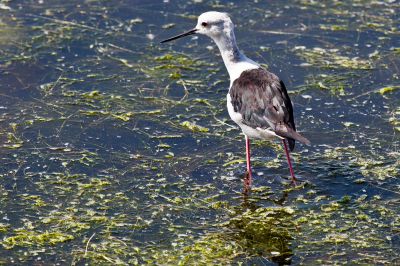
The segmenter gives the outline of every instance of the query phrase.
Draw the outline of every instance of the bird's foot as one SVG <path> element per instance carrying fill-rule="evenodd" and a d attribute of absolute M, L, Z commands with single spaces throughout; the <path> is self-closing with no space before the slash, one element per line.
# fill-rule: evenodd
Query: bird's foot
<path fill-rule="evenodd" d="M 291 183 L 293 186 L 294 187 L 302 186 L 307 185 L 307 180 L 303 178 L 300 176 L 301 177 L 291 176 Z"/>
<path fill-rule="evenodd" d="M 298 180 L 297 179 L 292 173 L 291 178 L 291 184 L 296 187 L 297 185 Z"/>
<path fill-rule="evenodd" d="M 298 182 L 297 178 L 293 175 L 292 177 L 291 175 L 291 184 L 296 187 L 298 183 Z"/>
<path fill-rule="evenodd" d="M 247 171 L 245 175 L 243 180 L 244 184 L 244 189 L 243 194 L 247 195 L 249 192 L 251 188 L 252 182 L 252 175 L 251 171 Z"/>

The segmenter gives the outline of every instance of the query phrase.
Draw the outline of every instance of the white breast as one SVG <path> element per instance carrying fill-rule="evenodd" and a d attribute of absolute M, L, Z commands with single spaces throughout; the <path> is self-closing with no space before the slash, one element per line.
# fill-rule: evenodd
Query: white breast
<path fill-rule="evenodd" d="M 242 116 L 239 112 L 235 112 L 232 103 L 231 97 L 229 92 L 228 91 L 227 98 L 227 109 L 230 117 L 234 122 L 240 126 L 241 126 L 242 122 Z"/>
<path fill-rule="evenodd" d="M 252 69 L 256 69 L 260 67 L 259 65 L 250 59 L 246 58 L 243 59 L 245 60 L 238 62 L 230 63 L 226 66 L 230 77 L 230 88 L 236 79 L 240 77 L 241 73 L 244 71 Z"/>

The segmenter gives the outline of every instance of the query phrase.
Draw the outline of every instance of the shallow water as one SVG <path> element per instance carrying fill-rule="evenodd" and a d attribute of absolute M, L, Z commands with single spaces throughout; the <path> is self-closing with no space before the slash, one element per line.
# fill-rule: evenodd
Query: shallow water
<path fill-rule="evenodd" d="M 394 1 L 332 1 L 328 3 L 293 1 L 220 2 L 216 1 L 67 1 L 0 1 L 0 195 L 1 263 L 8 264 L 191 264 L 242 264 L 246 265 L 303 264 L 399 264 L 400 241 L 399 176 L 400 89 L 399 72 L 399 4 Z M 244 137 L 229 119 L 225 106 L 228 76 L 215 45 L 205 37 L 191 37 L 161 46 L 158 41 L 194 27 L 197 15 L 208 10 L 229 11 L 235 24 L 238 43 L 247 56 L 263 64 L 283 79 L 294 103 L 296 126 L 312 142 L 311 146 L 297 145 L 293 155 L 296 174 L 305 182 L 292 188 L 282 148 L 276 143 L 253 141 L 253 164 L 256 175 L 252 192 L 245 198 L 242 193 L 245 168 Z"/>

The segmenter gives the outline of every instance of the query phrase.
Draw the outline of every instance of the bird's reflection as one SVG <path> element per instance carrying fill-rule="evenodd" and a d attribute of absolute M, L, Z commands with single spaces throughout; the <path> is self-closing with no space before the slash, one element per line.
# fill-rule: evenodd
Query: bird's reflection
<path fill-rule="evenodd" d="M 292 236 L 296 229 L 292 221 L 294 215 L 283 206 L 287 200 L 289 194 L 285 189 L 277 199 L 275 192 L 267 196 L 261 195 L 256 191 L 251 191 L 249 186 L 246 183 L 246 174 L 244 177 L 244 189 L 242 194 L 243 200 L 240 206 L 235 207 L 235 212 L 228 223 L 228 226 L 233 236 L 235 241 L 239 242 L 249 256 L 252 264 L 251 257 L 256 258 L 263 257 L 279 265 L 287 265 L 291 264 L 292 257 L 293 253 L 290 247 L 290 243 Z M 261 206 L 268 205 L 268 207 Z"/>

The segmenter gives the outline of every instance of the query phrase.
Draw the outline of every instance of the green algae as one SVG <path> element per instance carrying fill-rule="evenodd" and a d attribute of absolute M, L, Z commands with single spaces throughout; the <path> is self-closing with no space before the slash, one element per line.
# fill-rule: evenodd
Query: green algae
<path fill-rule="evenodd" d="M 8 230 L 10 226 L 9 224 L 1 223 L 0 224 L 0 233 L 6 233 Z"/>
<path fill-rule="evenodd" d="M 181 123 L 181 126 L 190 130 L 194 132 L 196 132 L 205 133 L 209 131 L 209 129 L 205 127 L 198 125 L 189 121 L 185 121 Z"/>
<path fill-rule="evenodd" d="M 24 247 L 34 246 L 55 245 L 74 239 L 75 238 L 71 235 L 58 232 L 44 232 L 42 233 L 38 232 L 34 232 L 23 229 L 18 229 L 20 230 L 16 230 L 16 235 L 4 238 L 1 242 L 5 249 L 12 249 L 17 246 Z"/>
<path fill-rule="evenodd" d="M 340 205 L 335 205 L 334 211 L 328 211 L 324 210 L 321 212 L 314 210 L 309 210 L 303 213 L 296 221 L 302 224 L 303 229 L 300 235 L 308 234 L 315 235 L 319 235 L 318 239 L 312 242 L 314 248 L 310 252 L 315 248 L 321 248 L 326 244 L 330 244 L 336 246 L 326 253 L 334 255 L 336 250 L 347 247 L 363 249 L 367 252 L 368 248 L 375 246 L 386 246 L 390 245 L 385 235 L 378 232 L 384 229 L 387 225 L 374 215 L 379 213 L 380 206 L 375 199 L 364 201 L 363 205 L 358 208 L 351 208 L 358 201 L 346 198 L 343 205 L 343 198 Z M 388 214 L 385 218 L 389 220 L 393 219 L 393 215 Z M 368 259 L 362 256 L 356 260 L 363 260 Z M 308 242 L 302 244 L 312 244 Z M 339 223 L 338 217 L 341 218 Z M 369 209 L 369 213 L 365 211 Z M 375 258 L 370 258 L 371 261 Z M 376 228 L 373 230 L 370 228 Z"/>
<path fill-rule="evenodd" d="M 289 246 L 292 239 L 291 232 L 294 225 L 291 221 L 291 217 L 295 211 L 290 207 L 286 207 L 282 208 L 258 208 L 253 211 L 248 210 L 241 215 L 233 218 L 228 223 L 228 227 L 239 231 L 237 237 L 241 247 L 245 247 L 247 252 L 251 255 L 260 255 L 269 257 L 273 261 L 278 260 L 278 258 L 283 261 L 291 257 L 292 252 Z"/>
<path fill-rule="evenodd" d="M 45 201 L 39 196 L 38 195 L 34 195 L 22 194 L 21 197 L 24 200 L 28 201 L 28 204 L 33 207 L 42 207 L 47 205 Z"/>
<path fill-rule="evenodd" d="M 388 35 L 397 33 L 398 29 L 396 25 L 395 11 L 399 5 L 389 1 L 363 1 L 362 3 L 358 1 L 342 2 L 344 1 L 317 2 L 315 1 L 301 0 L 299 1 L 295 1 L 301 4 L 301 9 L 306 10 L 310 9 L 314 12 L 320 12 L 323 16 L 323 20 L 322 29 L 326 30 L 357 31 L 362 32 L 367 30 L 371 30 Z M 359 12 L 361 8 L 363 12 Z"/>
<path fill-rule="evenodd" d="M 168 265 L 185 265 L 194 263 L 199 265 L 218 264 L 229 264 L 236 259 L 244 256 L 248 257 L 262 255 L 270 258 L 274 261 L 290 261 L 290 257 L 292 253 L 288 245 L 291 238 L 288 229 L 291 225 L 290 218 L 294 210 L 288 207 L 283 208 L 259 208 L 234 214 L 231 220 L 218 226 L 223 232 L 211 232 L 197 239 L 192 239 L 181 236 L 172 243 L 173 249 L 152 253 L 149 259 L 143 259 L 148 263 L 158 263 L 162 262 Z"/>
<path fill-rule="evenodd" d="M 304 87 L 308 88 L 312 88 L 329 91 L 332 95 L 344 96 L 350 90 L 352 86 L 350 83 L 350 79 L 354 76 L 352 73 L 344 74 L 330 74 L 332 75 L 323 74 L 315 75 L 317 76 L 311 75 L 307 76 L 306 82 Z"/>
<path fill-rule="evenodd" d="M 373 177 L 379 180 L 384 180 L 388 178 L 394 178 L 400 174 L 400 160 L 398 159 L 394 159 L 395 157 L 398 157 L 399 154 L 396 153 L 389 156 L 393 158 L 394 162 L 388 164 L 381 160 L 360 157 L 356 159 L 355 164 L 360 167 L 360 170 L 363 175 L 367 177 Z M 383 157 L 380 158 L 383 159 Z"/>
<path fill-rule="evenodd" d="M 129 121 L 133 115 L 133 113 L 131 112 L 126 112 L 128 113 L 112 114 L 112 117 L 119 119 L 125 122 Z"/>
<path fill-rule="evenodd" d="M 175 53 L 169 53 L 153 58 L 148 58 L 149 62 L 153 62 L 151 63 L 143 64 L 140 68 L 141 72 L 153 78 L 169 78 L 173 80 L 179 80 L 184 77 L 190 72 L 193 72 L 200 68 L 205 67 L 211 65 L 202 60 L 194 58 L 194 59 L 185 54 Z"/>
<path fill-rule="evenodd" d="M 356 167 L 364 177 L 369 178 L 380 180 L 385 180 L 389 178 L 394 178 L 399 175 L 400 169 L 400 162 L 397 157 L 398 153 L 394 152 L 386 155 L 375 154 L 371 156 L 364 155 L 355 149 L 354 147 L 350 148 L 337 147 L 333 149 L 326 149 L 324 152 L 324 156 L 328 158 L 336 160 L 339 159 L 346 159 L 350 161 L 350 166 Z"/>
<path fill-rule="evenodd" d="M 374 68 L 374 65 L 372 61 L 368 59 L 363 59 L 356 57 L 350 57 L 340 54 L 339 49 L 327 49 L 319 47 L 315 47 L 311 49 L 307 48 L 303 46 L 298 46 L 293 49 L 293 52 L 303 59 L 309 64 L 316 67 L 321 67 L 329 69 L 341 69 L 339 68 L 358 70 L 370 70 Z"/>
<path fill-rule="evenodd" d="M 3 147 L 10 149 L 17 149 L 22 147 L 24 142 L 21 138 L 17 137 L 16 135 L 12 133 L 8 133 L 7 136 L 7 140 L 5 144 L 3 144 Z"/>
<path fill-rule="evenodd" d="M 333 24 L 329 25 L 320 25 L 320 29 L 324 30 L 339 31 L 345 31 L 349 29 L 348 26 L 349 25 L 342 25 Z"/>
<path fill-rule="evenodd" d="M 400 132 L 400 107 L 396 107 L 398 108 L 392 113 L 390 118 L 388 120 L 390 124 L 394 127 L 394 129 Z"/>
<path fill-rule="evenodd" d="M 147 25 L 148 17 L 153 11 L 144 6 L 122 20 L 114 11 L 125 7 L 123 2 L 111 7 L 92 0 L 90 7 L 81 3 L 78 12 L 75 5 L 59 8 L 45 2 L 34 9 L 43 11 L 43 17 L 29 14 L 31 7 L 28 2 L 22 10 L 13 9 L 13 20 L 17 25 L 1 45 L 1 71 L 3 86 L 0 120 L 1 155 L 0 188 L 3 223 L 0 227 L 5 250 L 1 263 L 12 264 L 47 263 L 52 260 L 74 265 L 87 264 L 133 265 L 154 264 L 184 265 L 239 264 L 333 264 L 353 262 L 360 265 L 391 264 L 398 258 L 399 206 L 395 198 L 399 168 L 397 146 L 398 122 L 396 73 L 398 48 L 389 48 L 395 44 L 396 21 L 389 13 L 399 5 L 383 1 L 341 2 L 296 1 L 284 8 L 278 2 L 269 3 L 267 8 L 260 2 L 246 8 L 250 14 L 262 14 L 257 25 L 285 25 L 288 32 L 302 27 L 298 34 L 272 36 L 267 48 L 261 48 L 271 68 L 283 67 L 282 75 L 289 84 L 302 84 L 304 79 L 312 99 L 309 103 L 294 95 L 296 125 L 314 140 L 315 146 L 307 148 L 298 145 L 294 154 L 296 173 L 308 184 L 294 188 L 275 181 L 287 172 L 281 144 L 252 141 L 255 174 L 253 189 L 247 198 L 242 195 L 242 177 L 245 171 L 242 135 L 227 119 L 225 97 L 228 84 L 221 63 L 211 63 L 213 55 L 194 40 L 180 43 L 170 47 L 158 47 L 153 41 L 141 39 L 144 32 L 157 34 L 154 25 Z M 354 36 L 355 31 L 364 37 L 367 48 L 353 48 L 346 36 Z M 212 2 L 205 5 L 222 6 L 234 15 L 241 5 Z M 298 55 L 307 70 L 306 77 L 294 67 L 293 55 Z M 250 55 L 259 45 L 244 41 L 241 45 Z M 239 35 L 248 22 L 236 15 Z M 330 101 L 345 113 L 345 118 L 334 107 L 315 104 Z M 174 26 L 161 16 L 158 28 Z M 316 113 L 303 115 L 304 105 L 308 104 Z M 289 49 L 296 45 L 306 45 L 305 52 Z M 194 19 L 194 15 L 183 12 L 176 17 Z M 292 21 L 284 15 L 293 11 L 297 14 Z M 324 117 L 326 113 L 338 120 L 337 124 Z M 331 93 L 322 97 L 317 90 Z M 299 24 L 306 17 L 309 25 Z M 34 35 L 22 36 L 31 29 Z M 377 115 L 374 108 L 385 111 Z M 1 23 L 10 24 L 3 16 Z M 195 3 L 185 3 L 189 9 Z M 190 49 L 189 53 L 176 52 Z M 387 69 L 382 63 L 391 64 Z M 271 15 L 269 9 L 277 10 Z"/>
<path fill-rule="evenodd" d="M 389 87 L 384 87 L 379 89 L 378 92 L 382 95 L 387 94 L 385 93 L 390 93 L 400 88 L 400 86 L 387 86 Z"/>

